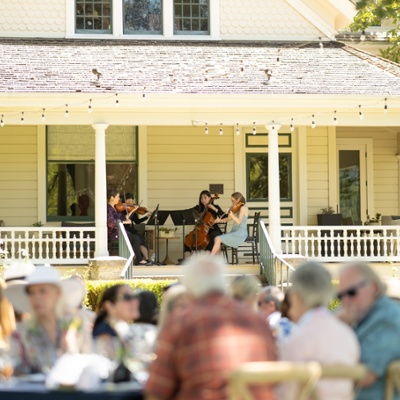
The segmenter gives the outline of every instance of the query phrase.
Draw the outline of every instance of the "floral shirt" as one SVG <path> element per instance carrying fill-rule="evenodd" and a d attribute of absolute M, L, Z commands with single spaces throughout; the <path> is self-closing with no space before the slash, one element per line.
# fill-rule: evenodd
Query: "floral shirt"
<path fill-rule="evenodd" d="M 114 207 L 113 207 L 109 204 L 107 204 L 107 219 L 108 235 L 108 239 L 109 241 L 114 240 L 118 240 L 119 235 L 118 234 L 118 221 L 121 220 L 125 220 L 125 216 L 121 213 L 117 212 Z"/>
<path fill-rule="evenodd" d="M 13 333 L 11 337 L 10 350 L 10 354 L 14 368 L 16 374 L 40 373 L 41 372 L 47 373 L 52 367 L 60 355 L 66 352 L 85 352 L 90 351 L 91 343 L 85 335 L 86 330 L 83 326 L 84 324 L 82 320 L 78 318 L 65 318 L 57 320 L 57 334 L 55 343 L 52 342 L 47 332 L 39 322 L 33 319 L 22 322 Z"/>

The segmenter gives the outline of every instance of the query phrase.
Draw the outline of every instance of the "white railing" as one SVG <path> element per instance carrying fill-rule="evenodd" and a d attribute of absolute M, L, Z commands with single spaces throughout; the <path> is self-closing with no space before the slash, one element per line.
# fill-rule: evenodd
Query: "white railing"
<path fill-rule="evenodd" d="M 270 237 L 263 221 L 260 221 L 259 239 L 260 253 L 260 261 L 261 273 L 264 274 L 269 285 L 277 286 L 284 290 L 289 286 L 290 279 L 290 275 L 295 269 L 279 255 L 274 250 Z"/>
<path fill-rule="evenodd" d="M 388 226 L 281 226 L 282 248 L 282 257 L 296 254 L 319 261 L 329 262 L 333 261 L 338 262 L 345 262 L 363 259 L 373 262 L 377 262 L 400 261 L 400 226 L 392 225 Z"/>
<path fill-rule="evenodd" d="M 134 253 L 133 249 L 122 222 L 120 220 L 118 224 L 119 236 L 119 255 L 127 259 L 124 267 L 121 273 L 121 277 L 125 279 L 132 279 L 133 275 L 133 267 Z"/>

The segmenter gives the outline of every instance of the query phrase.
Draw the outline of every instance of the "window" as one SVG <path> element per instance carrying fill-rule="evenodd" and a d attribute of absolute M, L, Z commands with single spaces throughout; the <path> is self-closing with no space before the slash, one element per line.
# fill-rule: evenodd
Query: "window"
<path fill-rule="evenodd" d="M 162 5 L 161 0 L 124 0 L 124 34 L 162 34 Z"/>
<path fill-rule="evenodd" d="M 268 153 L 247 153 L 246 158 L 248 187 L 247 188 L 247 201 L 268 201 Z M 280 201 L 292 201 L 292 186 L 291 182 L 292 178 L 291 165 L 291 153 L 280 153 L 279 156 L 280 194 Z"/>
<path fill-rule="evenodd" d="M 174 0 L 174 34 L 209 34 L 209 5 L 208 0 Z"/>
<path fill-rule="evenodd" d="M 75 15 L 75 29 L 76 33 L 111 33 L 112 21 L 112 0 L 76 0 Z"/>
<path fill-rule="evenodd" d="M 94 130 L 88 126 L 48 126 L 47 131 L 47 221 L 76 220 L 94 220 L 95 212 L 95 166 L 94 162 L 95 140 Z M 106 164 L 107 188 L 114 187 L 123 192 L 137 193 L 137 140 L 136 127 L 128 127 L 110 126 L 106 132 Z"/>

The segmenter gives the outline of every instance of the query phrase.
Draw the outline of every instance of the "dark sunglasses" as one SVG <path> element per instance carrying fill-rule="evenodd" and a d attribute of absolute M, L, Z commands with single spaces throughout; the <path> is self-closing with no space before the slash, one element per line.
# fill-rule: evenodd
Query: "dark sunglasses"
<path fill-rule="evenodd" d="M 120 296 L 119 296 L 118 300 L 126 301 L 127 302 L 134 300 L 138 299 L 137 298 L 137 296 L 133 294 L 130 294 L 126 293 L 124 294 Z"/>
<path fill-rule="evenodd" d="M 357 294 L 359 289 L 366 285 L 368 282 L 364 280 L 344 291 L 337 293 L 337 298 L 340 300 L 347 296 L 351 297 L 355 297 Z"/>

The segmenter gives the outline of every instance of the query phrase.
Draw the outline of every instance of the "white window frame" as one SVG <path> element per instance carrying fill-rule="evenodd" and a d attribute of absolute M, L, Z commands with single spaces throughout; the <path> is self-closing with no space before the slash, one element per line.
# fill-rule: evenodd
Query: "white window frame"
<path fill-rule="evenodd" d="M 180 41 L 185 40 L 191 41 L 196 40 L 220 40 L 220 27 L 219 0 L 209 0 L 210 11 L 209 9 L 210 16 L 209 23 L 210 33 L 206 35 L 202 34 L 197 35 L 193 34 L 188 35 L 174 34 L 174 25 L 173 0 L 162 0 L 163 20 L 163 33 L 154 35 L 128 34 L 123 34 L 123 0 L 112 0 L 112 34 L 107 34 L 97 33 L 99 34 L 90 33 L 84 34 L 75 32 L 75 0 L 67 0 L 66 15 L 66 38 L 91 39 L 99 39 L 144 40 L 144 39 L 157 40 L 175 39 Z"/>

